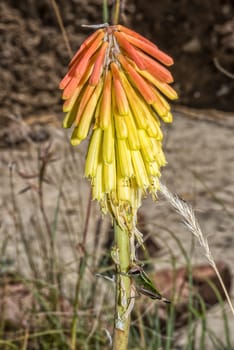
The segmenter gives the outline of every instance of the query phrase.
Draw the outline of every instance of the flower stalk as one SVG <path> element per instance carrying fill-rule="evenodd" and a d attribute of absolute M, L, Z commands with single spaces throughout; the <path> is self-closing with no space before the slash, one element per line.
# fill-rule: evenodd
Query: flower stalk
<path fill-rule="evenodd" d="M 109 17 L 108 4 L 108 0 L 103 0 L 103 21 L 104 23 L 108 23 Z"/>
<path fill-rule="evenodd" d="M 115 238 L 116 259 L 114 259 L 116 264 L 116 291 L 115 314 L 114 334 L 113 343 L 113 350 L 126 350 L 128 345 L 128 341 L 130 325 L 130 314 L 129 310 L 131 302 L 131 283 L 130 279 L 126 274 L 129 268 L 130 264 L 130 258 L 131 254 L 130 247 L 130 239 L 129 234 L 127 230 L 122 230 L 115 220 L 114 226 Z"/>

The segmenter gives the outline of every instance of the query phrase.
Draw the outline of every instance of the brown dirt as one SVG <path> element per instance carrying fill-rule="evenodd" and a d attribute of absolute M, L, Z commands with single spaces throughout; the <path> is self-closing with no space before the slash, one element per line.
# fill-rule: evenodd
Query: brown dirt
<path fill-rule="evenodd" d="M 233 110 L 233 104 L 234 80 L 227 77 L 215 67 L 213 60 L 216 57 L 221 65 L 231 73 L 234 69 L 233 3 L 229 0 L 207 0 L 187 1 L 189 0 L 155 2 L 152 7 L 152 1 L 141 0 L 135 1 L 129 0 L 126 6 L 122 22 L 145 35 L 151 39 L 175 58 L 175 64 L 173 71 L 175 78 L 175 87 L 180 95 L 180 103 L 190 106 L 206 108 L 215 108 L 229 111 Z M 10 116 L 28 117 L 32 114 L 51 113 L 59 113 L 61 104 L 58 83 L 66 71 L 69 59 L 50 0 L 28 0 L 22 1 L 6 0 L 0 3 L 0 26 L 1 78 L 0 82 L 1 124 L 6 122 Z M 84 38 L 91 31 L 80 27 L 81 24 L 94 24 L 102 22 L 101 0 L 79 1 L 74 1 L 57 0 L 72 47 L 75 52 Z"/>
<path fill-rule="evenodd" d="M 170 0 L 164 0 L 163 2 L 155 1 L 153 5 L 151 1 L 136 0 L 137 15 L 133 17 L 133 26 L 156 42 L 173 56 L 175 60 L 175 65 L 173 69 L 176 84 L 175 86 L 180 95 L 180 103 L 191 106 L 201 108 L 214 108 L 228 111 L 233 110 L 234 104 L 231 97 L 234 91 L 234 79 L 231 80 L 220 72 L 214 65 L 214 58 L 217 58 L 221 66 L 234 74 L 234 23 L 233 18 L 234 12 L 233 2 L 228 0 L 197 0 L 193 1 L 185 0 L 176 1 Z"/>

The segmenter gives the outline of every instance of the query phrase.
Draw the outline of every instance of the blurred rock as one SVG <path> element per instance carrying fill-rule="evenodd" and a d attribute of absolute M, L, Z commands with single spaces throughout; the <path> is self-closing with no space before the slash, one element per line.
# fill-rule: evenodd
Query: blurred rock
<path fill-rule="evenodd" d="M 15 147 L 23 144 L 32 142 L 39 143 L 47 141 L 51 137 L 47 126 L 40 125 L 40 118 L 36 119 L 34 124 L 30 124 L 25 121 L 15 118 L 14 117 L 15 121 L 10 123 L 7 127 L 2 128 L 0 132 L 0 148 L 11 147 Z"/>
<path fill-rule="evenodd" d="M 183 303 L 187 303 L 187 299 L 189 295 L 189 270 L 185 266 L 174 271 L 170 269 L 161 270 L 154 275 L 154 280 L 157 286 L 162 293 L 170 300 L 174 300 L 176 304 Z M 194 295 L 199 294 L 207 305 L 213 305 L 218 302 L 217 294 L 211 286 L 210 283 L 214 286 L 221 298 L 225 298 L 224 293 L 217 276 L 214 270 L 209 264 L 205 265 L 193 266 L 191 271 L 192 275 L 192 294 Z M 220 261 L 216 263 L 216 264 L 222 278 L 226 287 L 229 293 L 231 286 L 231 273 L 229 268 L 224 262 Z"/>
<path fill-rule="evenodd" d="M 193 38 L 181 47 L 184 52 L 192 54 L 201 52 L 202 47 L 201 44 L 200 40 L 196 37 Z"/>

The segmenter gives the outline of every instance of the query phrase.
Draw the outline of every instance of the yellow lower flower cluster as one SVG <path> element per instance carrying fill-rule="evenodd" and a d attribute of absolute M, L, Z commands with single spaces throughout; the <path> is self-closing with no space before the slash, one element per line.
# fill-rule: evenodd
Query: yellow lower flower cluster
<path fill-rule="evenodd" d="M 141 194 L 146 193 L 148 189 L 154 195 L 158 188 L 158 179 L 160 175 L 160 167 L 166 163 L 162 147 L 162 134 L 159 120 L 154 117 L 150 112 L 141 97 L 130 87 L 126 90 L 128 95 L 132 95 L 132 99 L 129 98 L 131 109 L 129 105 L 127 114 L 123 115 L 119 114 L 114 93 L 114 87 L 112 87 L 112 104 L 107 128 L 103 128 L 104 121 L 101 121 L 105 114 L 96 114 L 96 123 L 90 140 L 89 147 L 86 159 L 85 176 L 91 178 L 93 189 L 93 199 L 100 201 L 105 211 L 118 212 L 118 217 L 123 215 L 127 207 L 130 217 L 134 214 L 139 207 L 141 202 Z M 77 143 L 76 133 L 75 131 L 71 142 Z M 141 120 L 140 125 L 136 123 L 138 118 Z M 141 121 L 145 117 L 145 123 Z"/>

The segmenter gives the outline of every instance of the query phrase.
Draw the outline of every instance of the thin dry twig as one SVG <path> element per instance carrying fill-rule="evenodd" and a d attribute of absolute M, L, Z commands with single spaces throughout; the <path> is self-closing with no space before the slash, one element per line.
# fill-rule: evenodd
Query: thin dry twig
<path fill-rule="evenodd" d="M 69 55 L 71 58 L 73 55 L 73 54 L 70 43 L 69 42 L 68 36 L 64 26 L 62 18 L 60 13 L 59 8 L 55 0 L 51 0 L 51 4 L 55 13 L 60 29 L 63 36 L 64 41 Z"/>
<path fill-rule="evenodd" d="M 177 195 L 170 192 L 164 184 L 160 183 L 160 191 L 176 211 L 183 217 L 183 221 L 186 226 L 189 230 L 198 240 L 200 245 L 204 250 L 205 255 L 209 263 L 213 268 L 218 278 L 223 290 L 231 310 L 234 316 L 234 309 L 233 305 L 226 288 L 217 267 L 211 252 L 207 238 L 204 235 L 196 218 L 193 210 L 191 205 L 186 202 Z"/>
<path fill-rule="evenodd" d="M 231 73 L 223 67 L 221 65 L 216 57 L 214 57 L 213 60 L 215 67 L 223 74 L 231 79 L 234 79 L 234 74 Z"/>

